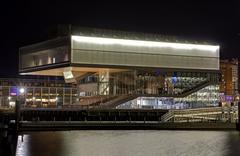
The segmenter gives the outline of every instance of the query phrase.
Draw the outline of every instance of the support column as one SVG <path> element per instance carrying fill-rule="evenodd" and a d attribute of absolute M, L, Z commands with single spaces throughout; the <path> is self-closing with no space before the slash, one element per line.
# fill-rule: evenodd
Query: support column
<path fill-rule="evenodd" d="M 116 84 L 117 81 L 115 76 L 113 79 L 113 95 L 115 96 L 117 93 L 116 89 L 117 91 L 117 82 Z"/>
<path fill-rule="evenodd" d="M 239 114 L 240 110 L 240 102 L 238 102 L 238 119 L 236 124 L 236 128 L 239 132 L 240 130 L 240 112 Z"/>
<path fill-rule="evenodd" d="M 65 86 L 63 89 L 63 96 L 62 94 L 63 98 L 62 97 L 63 101 L 62 105 L 65 105 Z"/>
<path fill-rule="evenodd" d="M 50 87 L 48 87 L 48 107 L 50 104 Z"/>
<path fill-rule="evenodd" d="M 134 89 L 134 94 L 139 94 L 137 91 L 138 87 L 137 80 L 137 72 L 135 69 L 133 73 L 133 79 L 134 87 L 133 91 Z"/>
<path fill-rule="evenodd" d="M 40 92 L 41 96 L 40 94 L 41 98 L 41 107 L 43 107 L 42 98 L 42 87 L 40 88 Z"/>
<path fill-rule="evenodd" d="M 32 94 L 33 93 L 32 99 L 33 99 L 34 96 L 36 99 L 35 95 L 35 87 L 32 88 L 33 90 Z M 32 104 L 35 105 L 35 99 L 33 100 L 32 101 Z"/>
<path fill-rule="evenodd" d="M 55 104 L 57 108 L 58 106 L 58 101 L 57 88 L 55 86 Z"/>
<path fill-rule="evenodd" d="M 102 71 L 104 72 L 99 72 L 99 78 L 98 87 L 98 91 L 100 95 L 109 95 L 109 72 L 107 71 Z"/>
<path fill-rule="evenodd" d="M 70 105 L 72 105 L 72 87 L 70 90 Z M 78 93 L 78 95 L 79 95 L 79 94 Z"/>

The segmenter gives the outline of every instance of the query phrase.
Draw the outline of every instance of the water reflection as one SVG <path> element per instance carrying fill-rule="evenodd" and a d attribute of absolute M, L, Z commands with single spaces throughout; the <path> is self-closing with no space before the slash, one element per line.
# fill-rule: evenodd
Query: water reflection
<path fill-rule="evenodd" d="M 63 141 L 62 136 L 65 135 L 58 132 L 32 132 L 32 133 L 21 135 L 18 136 L 18 141 L 17 145 L 16 156 L 51 156 L 49 155 L 54 156 L 52 155 L 61 156 L 62 142 Z"/>
<path fill-rule="evenodd" d="M 117 156 L 134 155 L 138 156 L 155 155 L 157 156 L 162 155 L 198 155 L 202 156 L 211 155 L 223 156 L 232 155 L 238 155 L 240 152 L 240 137 L 239 132 L 235 131 L 147 131 L 137 131 L 134 130 L 130 131 L 75 131 L 53 132 L 34 132 L 24 135 L 22 143 L 21 136 L 18 137 L 17 156 L 50 156 L 54 155 L 59 156 L 72 156 L 79 155 L 83 156 L 87 155 L 96 156 Z"/>
<path fill-rule="evenodd" d="M 240 155 L 240 132 L 232 132 L 234 133 L 229 133 L 227 137 L 226 148 L 225 146 L 226 150 L 226 156 L 230 155 L 235 156 Z"/>
<path fill-rule="evenodd" d="M 17 136 L 16 134 L 8 133 L 8 136 L 6 132 L 1 131 L 1 128 L 0 130 L 0 156 L 15 156 L 16 148 L 17 140 Z"/>

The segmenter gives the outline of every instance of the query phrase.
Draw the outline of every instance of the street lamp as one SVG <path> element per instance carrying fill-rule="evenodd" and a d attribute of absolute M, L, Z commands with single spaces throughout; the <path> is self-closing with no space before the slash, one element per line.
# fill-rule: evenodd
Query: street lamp
<path fill-rule="evenodd" d="M 25 89 L 24 88 L 20 88 L 19 90 L 20 94 L 24 94 L 25 93 Z"/>
<path fill-rule="evenodd" d="M 21 87 L 20 89 L 19 87 L 19 98 L 18 99 L 20 103 L 20 105 L 25 104 L 25 100 L 24 96 L 25 92 L 25 88 Z"/>

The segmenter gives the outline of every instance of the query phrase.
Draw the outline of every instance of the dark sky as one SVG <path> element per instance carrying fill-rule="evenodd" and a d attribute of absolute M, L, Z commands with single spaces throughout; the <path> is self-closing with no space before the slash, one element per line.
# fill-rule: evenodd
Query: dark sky
<path fill-rule="evenodd" d="M 1 41 L 0 72 L 0 76 L 12 76 L 17 75 L 18 63 L 18 48 L 22 46 L 41 41 L 47 38 L 49 28 L 57 24 L 72 24 L 82 26 L 122 30 L 136 31 L 178 36 L 182 38 L 187 38 L 197 40 L 205 40 L 217 42 L 221 47 L 221 57 L 228 58 L 239 56 L 240 48 L 240 4 L 239 0 L 234 1 L 226 0 L 225 2 L 212 0 L 205 1 L 191 0 L 179 0 L 179 2 L 169 1 L 163 1 L 155 2 L 147 1 L 148 3 L 139 2 L 131 3 L 106 2 L 102 1 L 97 3 L 93 1 L 87 1 L 88 3 L 81 0 L 73 2 L 67 1 L 54 1 L 48 2 L 33 0 L 22 0 L 14 3 L 14 1 L 5 3 L 1 2 L 0 6 L 1 18 Z"/>

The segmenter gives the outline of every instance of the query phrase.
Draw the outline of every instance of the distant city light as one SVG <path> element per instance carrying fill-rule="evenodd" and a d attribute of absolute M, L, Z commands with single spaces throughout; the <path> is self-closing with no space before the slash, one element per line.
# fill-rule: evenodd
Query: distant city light
<path fill-rule="evenodd" d="M 24 88 L 20 88 L 19 91 L 21 94 L 25 93 L 25 89 Z"/>
<path fill-rule="evenodd" d="M 149 47 L 170 48 L 180 49 L 189 50 L 194 50 L 192 49 L 201 50 L 215 52 L 216 52 L 219 50 L 219 46 L 217 45 L 205 45 L 195 44 L 177 43 L 164 42 L 152 41 L 134 40 L 122 39 L 108 38 L 96 37 L 78 36 L 72 36 L 72 39 L 79 42 L 88 43 L 98 44 L 113 45 L 121 45 L 130 46 Z"/>

